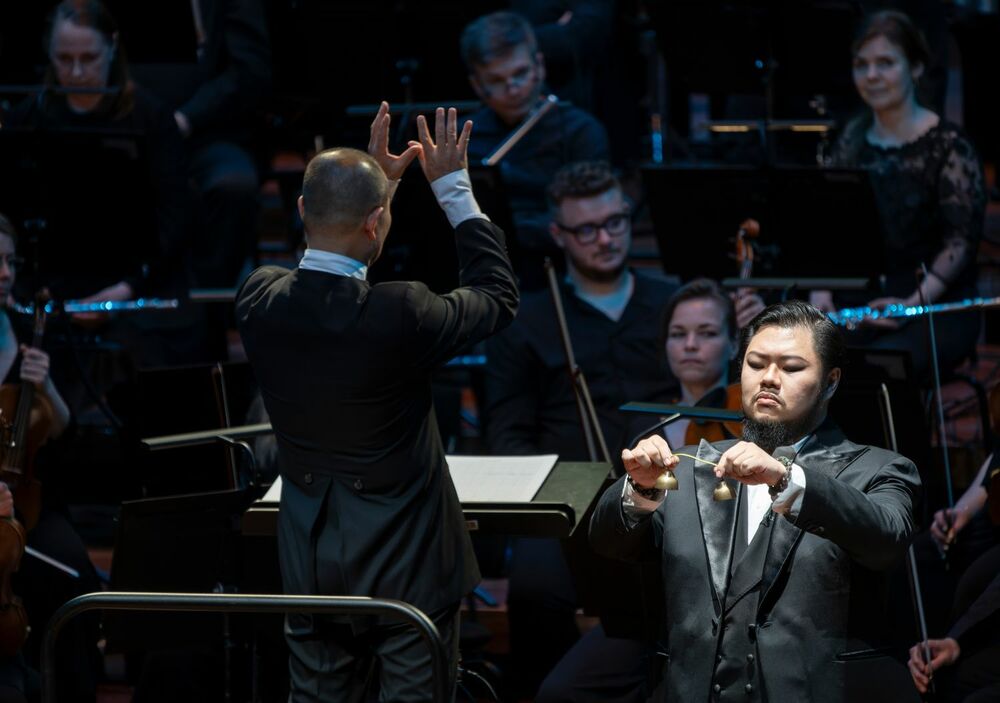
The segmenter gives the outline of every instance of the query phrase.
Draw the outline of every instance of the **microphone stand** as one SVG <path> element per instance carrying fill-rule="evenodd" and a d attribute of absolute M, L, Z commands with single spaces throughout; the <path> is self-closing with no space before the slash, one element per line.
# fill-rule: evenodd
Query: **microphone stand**
<path fill-rule="evenodd" d="M 602 461 L 611 464 L 611 459 L 582 369 L 577 365 L 562 305 L 562 298 L 556 277 L 555 269 L 551 259 L 546 258 L 544 265 L 553 302 L 560 334 L 567 362 L 567 366 L 576 401 L 582 429 L 590 462 Z"/>

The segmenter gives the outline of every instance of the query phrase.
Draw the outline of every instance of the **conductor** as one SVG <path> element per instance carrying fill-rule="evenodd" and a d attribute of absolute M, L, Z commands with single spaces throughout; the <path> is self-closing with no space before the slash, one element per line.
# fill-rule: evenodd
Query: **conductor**
<path fill-rule="evenodd" d="M 452 692 L 457 659 L 459 601 L 480 578 L 437 428 L 431 396 L 430 373 L 465 347 L 506 327 L 517 313 L 518 293 L 501 231 L 481 212 L 471 191 L 466 154 L 472 122 L 458 131 L 456 110 L 436 110 L 434 137 L 422 115 L 417 120 L 419 139 L 398 156 L 388 152 L 389 106 L 383 103 L 372 125 L 368 153 L 343 147 L 320 152 L 307 166 L 299 205 L 309 246 L 295 270 L 266 266 L 251 273 L 236 297 L 237 323 L 276 434 L 283 485 L 278 532 L 281 571 L 285 593 L 366 596 L 403 600 L 423 610 L 435 622 L 449 651 Z M 430 655 L 417 633 L 368 618 L 332 619 L 289 614 L 284 632 L 290 649 L 291 703 L 358 700 L 376 662 L 381 701 L 431 701 Z M 443 296 L 417 282 L 368 283 L 365 273 L 380 254 L 391 225 L 390 205 L 398 180 L 415 157 L 455 231 L 461 287 Z"/>

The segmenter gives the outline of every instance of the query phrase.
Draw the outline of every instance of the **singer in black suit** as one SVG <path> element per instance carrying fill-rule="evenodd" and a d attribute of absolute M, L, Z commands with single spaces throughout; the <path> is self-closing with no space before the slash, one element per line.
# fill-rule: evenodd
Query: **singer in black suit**
<path fill-rule="evenodd" d="M 915 465 L 891 451 L 851 443 L 825 415 L 839 381 L 843 344 L 839 331 L 816 308 L 796 301 L 765 308 L 744 331 L 741 382 L 745 427 L 743 439 L 679 449 L 698 458 L 677 457 L 659 434 L 622 453 L 628 475 L 605 492 L 591 522 L 591 540 L 597 552 L 622 558 L 659 560 L 664 582 L 664 677 L 654 701 L 831 701 L 902 700 L 908 688 L 902 664 L 885 655 L 887 572 L 905 553 L 914 525 L 913 508 L 921 485 Z M 680 485 L 666 497 L 654 484 L 665 468 L 672 468 Z M 713 500 L 714 488 L 722 477 L 736 500 Z"/>
<path fill-rule="evenodd" d="M 239 329 L 277 437 L 282 485 L 278 538 L 285 593 L 371 596 L 403 600 L 425 611 L 436 623 L 452 654 L 451 671 L 456 671 L 458 603 L 478 583 L 479 575 L 457 496 L 448 471 L 432 405 L 430 374 L 462 348 L 503 328 L 514 318 L 519 298 L 501 232 L 480 211 L 471 193 L 465 161 L 471 121 L 458 134 L 455 112 L 438 111 L 433 139 L 423 117 L 418 118 L 419 140 L 398 157 L 387 153 L 389 111 L 384 102 L 372 127 L 369 154 L 347 148 L 322 152 L 308 165 L 299 205 L 310 246 L 296 270 L 262 267 L 249 276 L 236 298 Z M 360 700 L 364 683 L 377 659 L 381 701 L 431 701 L 430 655 L 416 632 L 357 618 L 338 622 L 300 616 L 286 619 L 293 703 Z M 378 256 L 390 227 L 390 201 L 398 178 L 416 156 L 456 232 L 461 288 L 438 296 L 418 282 L 392 282 L 372 286 L 365 279 L 367 268 Z"/>

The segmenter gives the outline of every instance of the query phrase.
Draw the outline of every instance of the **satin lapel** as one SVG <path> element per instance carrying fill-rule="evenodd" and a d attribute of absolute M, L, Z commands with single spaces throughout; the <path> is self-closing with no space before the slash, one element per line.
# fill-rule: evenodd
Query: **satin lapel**
<path fill-rule="evenodd" d="M 696 491 L 696 496 L 711 580 L 716 594 L 715 603 L 721 604 L 726 581 L 726 572 L 728 564 L 731 530 L 737 501 L 733 500 L 718 502 L 713 499 L 713 492 L 717 482 L 712 466 L 704 462 L 716 463 L 721 456 L 720 452 L 705 440 L 701 440 L 696 455 L 700 461 L 694 461 L 693 474 Z M 733 494 L 737 494 L 737 482 L 727 479 Z"/>
<path fill-rule="evenodd" d="M 806 443 L 794 460 L 798 465 L 826 472 L 835 477 L 866 452 L 868 448 L 850 442 L 832 421 L 827 420 Z M 782 574 L 790 565 L 794 550 L 804 532 L 783 517 L 775 515 L 771 540 L 763 570 L 761 590 L 763 596 L 760 602 L 761 608 L 769 607 L 768 600 L 769 596 L 777 597 L 777 594 L 771 594 L 771 589 Z"/>
<path fill-rule="evenodd" d="M 754 536 L 744 552 L 742 558 L 733 566 L 731 580 L 727 597 L 726 611 L 730 609 L 743 597 L 760 583 L 764 566 L 772 537 L 773 519 L 770 524 L 762 524 L 758 527 Z M 744 512 L 739 519 L 746 520 L 746 516 Z"/>

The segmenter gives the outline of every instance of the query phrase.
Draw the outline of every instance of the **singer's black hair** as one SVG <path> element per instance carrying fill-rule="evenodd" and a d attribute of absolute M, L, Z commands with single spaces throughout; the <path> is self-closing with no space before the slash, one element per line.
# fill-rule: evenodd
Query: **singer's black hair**
<path fill-rule="evenodd" d="M 842 332 L 823 312 L 806 302 L 794 300 L 771 305 L 754 317 L 744 329 L 739 357 L 741 365 L 750 341 L 762 328 L 773 326 L 788 328 L 800 326 L 811 329 L 815 350 L 823 366 L 823 373 L 827 375 L 833 368 L 843 368 L 846 358 L 846 347 Z"/>

